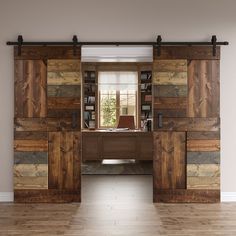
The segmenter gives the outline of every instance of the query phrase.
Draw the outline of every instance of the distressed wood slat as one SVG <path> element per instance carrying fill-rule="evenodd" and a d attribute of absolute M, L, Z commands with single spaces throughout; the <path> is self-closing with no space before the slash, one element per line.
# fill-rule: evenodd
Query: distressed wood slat
<path fill-rule="evenodd" d="M 209 177 L 202 176 L 198 177 L 187 177 L 187 189 L 220 189 L 220 177 Z"/>
<path fill-rule="evenodd" d="M 214 57 L 212 51 L 212 46 L 190 46 L 192 47 L 186 46 L 162 46 L 161 49 L 161 54 L 162 55 L 158 56 L 156 47 L 155 49 L 154 47 L 153 54 L 154 61 L 162 59 L 166 60 L 166 59 L 170 60 L 175 59 L 173 60 L 180 59 L 185 59 L 194 60 L 192 59 L 199 60 L 219 60 L 220 58 L 220 46 L 216 46 L 216 54 Z"/>
<path fill-rule="evenodd" d="M 81 72 L 65 72 L 60 71 L 58 72 L 48 72 L 47 75 L 47 84 L 50 85 L 80 85 L 81 83 Z"/>
<path fill-rule="evenodd" d="M 200 139 L 202 140 L 207 139 L 205 140 L 209 139 L 213 140 L 214 139 L 218 139 L 219 141 L 220 137 L 220 131 L 212 132 L 204 131 L 206 132 L 187 132 L 187 138 L 188 140 L 195 139 L 195 140 Z"/>
<path fill-rule="evenodd" d="M 73 180 L 74 173 L 73 172 L 73 163 L 74 165 L 73 154 L 74 149 L 73 146 L 73 133 L 71 132 L 61 132 L 60 148 L 61 152 L 60 154 L 61 156 L 61 171 L 62 177 L 61 188 L 64 189 L 73 189 L 74 185 Z"/>
<path fill-rule="evenodd" d="M 207 177 L 220 177 L 220 165 L 218 164 L 187 164 L 187 178 L 190 177 L 206 176 Z"/>
<path fill-rule="evenodd" d="M 47 88 L 47 93 L 48 97 L 80 97 L 81 90 L 81 86 L 79 85 L 48 85 Z"/>
<path fill-rule="evenodd" d="M 153 87 L 153 91 L 154 97 L 187 97 L 188 88 L 187 85 L 156 85 L 154 86 Z"/>
<path fill-rule="evenodd" d="M 80 123 L 80 121 L 81 117 L 80 119 L 81 110 L 79 109 L 48 109 L 48 117 L 51 118 L 71 118 L 73 114 L 77 114 L 79 124 L 78 122 L 79 125 Z"/>
<path fill-rule="evenodd" d="M 15 63 L 15 117 L 46 117 L 46 67 L 42 60 L 16 60 Z"/>
<path fill-rule="evenodd" d="M 72 125 L 72 118 L 47 118 L 47 131 L 51 132 L 62 131 L 66 131 L 79 130 L 80 128 L 79 124 L 81 123 L 78 123 L 76 128 L 73 128 Z M 77 121 L 79 122 L 79 120 Z"/>
<path fill-rule="evenodd" d="M 14 143 L 14 150 L 17 151 L 27 152 L 28 151 L 32 152 L 33 151 L 41 151 L 43 152 L 48 150 L 48 144 L 47 140 L 15 140 Z"/>
<path fill-rule="evenodd" d="M 187 85 L 187 72 L 159 72 L 153 71 L 153 81 L 154 85 Z"/>
<path fill-rule="evenodd" d="M 187 99 L 183 97 L 176 97 L 172 98 L 155 98 L 154 101 L 154 108 L 157 109 L 181 109 L 186 109 L 187 105 Z"/>
<path fill-rule="evenodd" d="M 188 68 L 189 80 L 188 87 L 189 85 L 188 108 L 188 117 L 219 117 L 220 102 L 219 72 L 219 61 L 215 60 L 194 60 L 190 62 Z"/>
<path fill-rule="evenodd" d="M 73 98 L 57 97 L 48 97 L 47 101 L 48 109 L 79 109 L 80 107 L 80 98 Z"/>
<path fill-rule="evenodd" d="M 188 140 L 187 143 L 187 150 L 188 152 L 193 151 L 191 152 L 200 151 L 219 151 L 220 149 L 220 140 Z"/>
<path fill-rule="evenodd" d="M 46 164 L 15 164 L 14 167 L 14 176 L 17 177 L 29 176 L 30 177 L 47 177 L 48 175 L 48 165 Z"/>
<path fill-rule="evenodd" d="M 73 143 L 73 154 L 74 158 L 73 167 L 73 178 L 74 190 L 79 191 L 80 191 L 81 187 L 81 133 L 79 132 L 74 132 Z"/>
<path fill-rule="evenodd" d="M 73 129 L 72 122 L 72 118 L 62 118 L 52 117 L 50 118 L 41 119 L 35 118 L 19 118 L 15 119 L 15 129 L 17 132 L 20 131 L 56 131 L 69 130 L 67 131 L 74 130 L 80 130 L 80 119 L 77 120 L 77 126 L 74 128 Z"/>
<path fill-rule="evenodd" d="M 76 202 L 80 202 L 81 200 L 81 191 L 68 190 L 48 189 L 25 189 L 19 190 L 21 189 L 15 189 L 14 194 L 14 201 L 18 203 L 61 203 Z"/>
<path fill-rule="evenodd" d="M 59 189 L 62 180 L 61 177 L 60 173 L 61 167 L 60 158 L 61 160 L 60 151 L 61 153 L 60 146 L 60 141 L 61 137 L 60 136 L 60 132 L 49 132 L 49 146 L 48 151 L 49 149 L 48 157 L 49 155 L 48 162 L 48 166 L 49 172 L 48 183 L 49 189 Z"/>
<path fill-rule="evenodd" d="M 187 60 L 155 60 L 153 63 L 153 70 L 159 72 L 187 72 Z"/>
<path fill-rule="evenodd" d="M 186 137 L 185 136 L 185 132 L 154 132 L 153 136 L 154 148 L 153 166 L 154 182 L 154 188 L 167 189 L 185 188 L 186 183 L 185 180 L 185 141 Z"/>
<path fill-rule="evenodd" d="M 48 59 L 64 59 L 62 60 L 69 59 L 75 59 L 80 60 L 81 56 L 81 47 L 77 46 L 76 49 L 76 55 L 74 55 L 74 51 L 73 46 L 46 46 L 48 47 L 42 46 L 22 46 L 21 51 L 21 55 L 18 55 L 18 48 L 16 45 L 14 48 L 14 58 L 18 60 L 19 59 L 30 60 L 28 59 L 35 60 L 39 60 L 41 59 L 46 61 Z"/>
<path fill-rule="evenodd" d="M 80 161 L 81 160 L 80 155 L 81 150 L 80 143 L 80 132 L 50 132 L 49 135 L 49 189 L 75 189 L 79 190 L 81 182 L 80 177 L 80 170 L 81 166 Z"/>
<path fill-rule="evenodd" d="M 33 177 L 26 176 L 20 177 L 16 177 L 15 175 L 14 180 L 14 189 L 47 189 L 48 187 L 48 178 L 47 176 Z"/>
<path fill-rule="evenodd" d="M 187 164 L 220 164 L 220 153 L 219 151 L 215 152 L 208 152 L 204 151 L 206 152 L 187 152 Z"/>
<path fill-rule="evenodd" d="M 186 117 L 186 109 L 176 109 L 172 110 L 168 109 L 155 109 L 154 112 L 154 117 L 158 117 L 158 113 L 159 114 L 161 113 L 163 117 Z"/>
<path fill-rule="evenodd" d="M 43 131 L 41 132 L 47 131 L 47 119 L 45 118 L 15 118 L 14 121 L 15 129 L 16 133 L 18 131 Z"/>
<path fill-rule="evenodd" d="M 154 120 L 154 128 L 155 130 L 172 131 L 219 131 L 220 121 L 220 119 L 218 118 L 171 118 L 165 117 L 164 119 L 163 117 L 162 128 L 157 128 L 158 120 L 156 117 Z"/>
<path fill-rule="evenodd" d="M 220 190 L 194 189 L 193 190 L 189 189 L 154 189 L 154 196 L 153 201 L 155 202 L 176 203 L 213 203 L 220 202 Z"/>
<path fill-rule="evenodd" d="M 68 72 L 81 71 L 81 64 L 80 60 L 60 59 L 62 60 L 48 60 L 47 65 L 47 71 L 50 72 L 54 72 L 61 71 Z"/>
<path fill-rule="evenodd" d="M 36 140 L 40 139 L 42 140 L 46 140 L 48 139 L 48 135 L 47 132 L 33 132 L 29 131 L 23 132 L 25 131 L 18 131 L 20 132 L 15 131 L 14 134 L 14 138 L 15 140 L 19 139 L 32 140 Z"/>
<path fill-rule="evenodd" d="M 14 152 L 14 163 L 17 164 L 46 164 L 48 163 L 48 159 L 47 156 L 48 156 L 47 152 Z"/>

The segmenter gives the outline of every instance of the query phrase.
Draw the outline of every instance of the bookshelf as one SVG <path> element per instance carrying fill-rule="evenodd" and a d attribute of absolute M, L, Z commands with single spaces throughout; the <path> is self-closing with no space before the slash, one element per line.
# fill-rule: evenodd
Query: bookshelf
<path fill-rule="evenodd" d="M 141 99 L 140 103 L 141 109 L 140 107 L 141 112 L 140 115 L 140 119 L 141 125 L 140 123 L 141 128 L 143 128 L 148 120 L 148 119 L 152 119 L 152 71 L 150 70 L 144 70 L 146 71 L 141 71 L 140 80 L 140 91 Z"/>
<path fill-rule="evenodd" d="M 83 112 L 84 110 L 83 117 L 83 128 L 86 129 L 95 129 L 96 127 L 96 118 L 97 114 L 96 109 L 96 105 L 97 83 L 97 74 L 95 70 L 85 70 L 83 73 Z"/>

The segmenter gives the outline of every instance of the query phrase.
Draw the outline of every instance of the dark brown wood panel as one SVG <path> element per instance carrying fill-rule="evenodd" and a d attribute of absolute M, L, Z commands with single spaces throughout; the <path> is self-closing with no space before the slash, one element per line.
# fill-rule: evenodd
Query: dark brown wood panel
<path fill-rule="evenodd" d="M 130 159 L 132 158 L 138 160 L 152 160 L 153 143 L 152 142 L 152 132 L 137 132 L 133 131 L 125 132 L 88 131 L 83 131 L 82 134 L 82 146 L 83 160 L 101 160 L 105 158 L 110 159 Z"/>
<path fill-rule="evenodd" d="M 77 202 L 81 202 L 81 191 L 79 190 L 73 191 L 75 190 L 66 190 L 48 189 L 42 190 L 44 189 L 36 190 L 31 189 L 27 190 L 28 189 L 21 190 L 17 189 L 19 190 L 14 190 L 14 201 L 17 203 L 56 203 Z"/>
<path fill-rule="evenodd" d="M 220 94 L 219 79 L 220 75 L 219 68 L 219 60 L 191 60 L 188 66 L 188 84 L 189 88 L 188 103 L 188 117 L 219 117 L 220 101 Z"/>
<path fill-rule="evenodd" d="M 185 132 L 154 132 L 153 135 L 154 150 L 153 165 L 153 179 L 154 189 L 182 189 L 186 188 L 186 169 L 185 171 L 186 160 L 185 156 L 186 154 L 186 150 L 185 146 L 186 136 Z"/>
<path fill-rule="evenodd" d="M 25 131 L 27 132 L 21 131 L 19 132 L 15 131 L 14 134 L 14 139 L 16 140 L 20 139 L 18 140 L 39 140 L 37 139 L 43 140 L 47 140 L 48 138 L 48 133 L 46 132 L 41 132 Z"/>
<path fill-rule="evenodd" d="M 158 117 L 158 114 L 162 114 L 163 117 L 186 117 L 186 109 L 172 109 L 174 110 L 166 109 L 155 109 L 154 112 L 154 118 Z"/>
<path fill-rule="evenodd" d="M 80 120 L 80 109 L 48 109 L 48 117 L 51 118 L 71 118 L 73 114 L 77 114 L 79 122 Z"/>
<path fill-rule="evenodd" d="M 48 149 L 48 157 L 49 155 L 48 162 L 48 185 L 49 189 L 59 189 L 59 188 L 61 181 L 60 168 L 61 170 L 60 155 L 60 151 L 61 153 L 60 146 L 60 132 L 49 132 Z"/>
<path fill-rule="evenodd" d="M 46 115 L 46 83 L 47 78 L 46 73 L 46 67 L 42 60 L 16 60 L 15 63 L 15 117 L 45 117 Z"/>
<path fill-rule="evenodd" d="M 74 190 L 76 191 L 80 191 L 81 189 L 81 154 L 82 147 L 81 146 L 81 133 L 79 132 L 74 132 L 73 141 L 73 176 L 73 180 Z"/>
<path fill-rule="evenodd" d="M 49 189 L 68 189 L 66 190 L 80 189 L 80 159 L 80 132 L 50 132 L 49 135 L 49 161 L 48 159 L 49 165 Z"/>
<path fill-rule="evenodd" d="M 157 53 L 157 48 L 154 48 L 153 52 L 153 56 L 154 60 L 165 59 L 163 60 L 175 59 L 204 60 L 215 60 L 213 59 L 219 60 L 220 58 L 220 48 L 221 47 L 217 46 L 216 51 L 216 56 L 213 56 L 213 52 L 212 47 L 208 46 L 190 46 L 192 47 L 186 46 L 162 46 L 161 49 L 161 54 L 159 57 Z"/>
<path fill-rule="evenodd" d="M 76 119 L 76 126 L 75 128 L 72 124 L 72 118 L 61 118 L 54 117 L 50 118 L 16 118 L 15 121 L 15 131 L 17 132 L 21 131 L 32 132 L 38 131 L 43 132 L 50 131 L 48 132 L 68 130 L 66 131 L 80 130 L 80 119 Z"/>
<path fill-rule="evenodd" d="M 182 189 L 155 189 L 154 187 L 154 196 L 153 200 L 154 202 L 175 203 L 215 203 L 220 202 L 220 190 L 209 190 L 203 189 L 205 190 L 196 189 L 192 190 Z"/>
<path fill-rule="evenodd" d="M 18 52 L 18 46 L 14 47 L 14 55 L 15 59 L 35 60 L 39 60 L 41 59 L 45 60 L 50 59 L 80 59 L 81 57 L 81 48 L 77 47 L 76 55 L 74 55 L 73 46 L 27 46 L 23 46 L 21 49 L 21 54 L 19 57 Z"/>

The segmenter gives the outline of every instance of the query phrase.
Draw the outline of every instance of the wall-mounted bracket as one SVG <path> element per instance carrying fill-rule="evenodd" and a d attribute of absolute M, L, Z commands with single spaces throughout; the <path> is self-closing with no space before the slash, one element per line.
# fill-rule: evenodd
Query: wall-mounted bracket
<path fill-rule="evenodd" d="M 23 42 L 23 36 L 22 35 L 18 35 L 18 56 L 21 56 L 21 49 Z"/>
<path fill-rule="evenodd" d="M 76 35 L 74 35 L 72 39 L 73 43 L 73 54 L 75 57 L 77 53 L 77 49 L 78 39 Z"/>
<path fill-rule="evenodd" d="M 158 35 L 157 40 L 157 56 L 161 56 L 161 47 L 162 39 L 161 35 Z"/>
<path fill-rule="evenodd" d="M 213 56 L 216 56 L 216 44 L 217 40 L 216 35 L 213 35 L 211 40 L 213 47 Z"/>

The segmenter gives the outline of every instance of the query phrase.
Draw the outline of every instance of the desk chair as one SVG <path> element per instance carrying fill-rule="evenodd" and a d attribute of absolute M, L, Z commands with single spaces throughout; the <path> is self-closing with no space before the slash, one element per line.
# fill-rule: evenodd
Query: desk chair
<path fill-rule="evenodd" d="M 119 117 L 119 121 L 117 127 L 118 128 L 128 128 L 132 130 L 134 130 L 135 129 L 134 116 L 130 115 L 123 115 Z"/>

